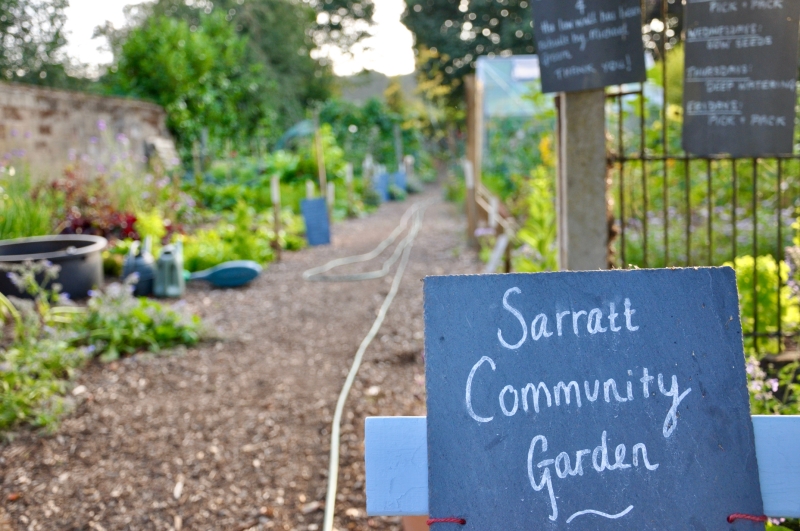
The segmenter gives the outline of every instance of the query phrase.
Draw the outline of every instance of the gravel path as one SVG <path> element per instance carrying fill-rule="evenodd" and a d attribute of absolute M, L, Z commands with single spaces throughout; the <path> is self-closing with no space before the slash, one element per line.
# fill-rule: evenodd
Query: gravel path
<path fill-rule="evenodd" d="M 314 531 L 321 528 L 328 462 L 330 424 L 336 399 L 358 345 L 365 336 L 390 285 L 392 277 L 357 283 L 307 283 L 300 277 L 304 270 L 334 258 L 367 252 L 389 234 L 411 202 L 386 204 L 374 215 L 334 226 L 334 245 L 285 255 L 284 263 L 274 264 L 251 287 L 239 290 L 215 290 L 192 286 L 185 299 L 192 310 L 202 315 L 212 338 L 193 349 L 180 349 L 165 356 L 141 355 L 108 365 L 92 364 L 76 381 L 87 390 L 77 397 L 78 406 L 54 435 L 45 437 L 25 432 L 0 450 L 0 530 L 246 530 Z M 369 350 L 349 400 L 344 418 L 336 529 L 401 529 L 399 518 L 366 518 L 364 489 L 363 424 L 366 415 L 424 415 L 422 290 L 420 279 L 427 275 L 471 273 L 479 270 L 473 253 L 464 250 L 463 223 L 453 206 L 438 200 L 428 210 L 400 290 L 382 328 Z M 439 190 L 431 190 L 413 201 L 439 195 Z"/>

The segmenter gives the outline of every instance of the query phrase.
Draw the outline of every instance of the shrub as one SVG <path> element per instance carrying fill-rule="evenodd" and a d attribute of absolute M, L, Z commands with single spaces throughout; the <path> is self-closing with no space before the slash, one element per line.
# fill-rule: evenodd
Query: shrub
<path fill-rule="evenodd" d="M 73 341 L 77 344 L 86 345 L 91 352 L 103 361 L 117 360 L 121 355 L 132 354 L 145 349 L 154 352 L 178 345 L 194 345 L 200 340 L 200 322 L 196 316 L 189 317 L 156 301 L 132 296 L 135 274 L 121 284 L 111 284 L 104 291 L 92 293 L 85 316 L 77 325 L 76 330 L 79 336 Z"/>
<path fill-rule="evenodd" d="M 0 344 L 0 430 L 6 430 L 16 424 L 25 422 L 50 429 L 55 426 L 60 415 L 67 409 L 68 403 L 64 396 L 69 388 L 69 381 L 84 362 L 94 356 L 109 360 L 144 349 L 156 351 L 179 344 L 194 344 L 199 340 L 200 326 L 197 317 L 189 317 L 157 302 L 132 297 L 131 279 L 125 284 L 111 284 L 105 291 L 93 293 L 87 308 L 77 307 L 59 293 L 59 286 L 52 283 L 60 269 L 46 261 L 13 266 L 7 273 L 15 284 L 25 290 L 33 300 L 11 299 L 0 294 L 0 332 L 11 331 Z"/>
<path fill-rule="evenodd" d="M 800 305 L 792 293 L 791 287 L 786 285 L 789 277 L 789 266 L 784 262 L 777 262 L 772 255 L 763 255 L 754 260 L 751 255 L 737 257 L 733 263 L 729 262 L 724 264 L 735 268 L 736 274 L 743 333 L 777 334 L 780 321 L 782 332 L 789 332 L 796 329 L 800 323 Z M 745 337 L 745 349 L 748 355 L 763 354 L 774 354 L 779 352 L 779 339 L 759 337 L 757 341 L 751 337 Z M 754 294 L 754 272 L 757 290 Z M 777 309 L 780 300 L 780 315 Z M 756 327 L 756 315 L 758 322 Z"/>

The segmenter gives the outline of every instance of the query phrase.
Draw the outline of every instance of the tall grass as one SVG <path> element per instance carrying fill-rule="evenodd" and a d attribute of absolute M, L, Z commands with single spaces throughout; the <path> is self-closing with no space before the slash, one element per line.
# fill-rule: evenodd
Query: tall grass
<path fill-rule="evenodd" d="M 13 168 L 2 168 L 0 172 L 0 240 L 51 234 L 55 228 L 57 205 L 57 199 L 50 194 L 41 194 L 37 197 L 29 175 L 25 172 L 18 172 Z"/>

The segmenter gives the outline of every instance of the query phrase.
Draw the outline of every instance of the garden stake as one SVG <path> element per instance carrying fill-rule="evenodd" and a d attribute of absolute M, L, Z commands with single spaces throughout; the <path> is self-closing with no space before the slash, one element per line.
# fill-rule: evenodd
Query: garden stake
<path fill-rule="evenodd" d="M 280 179 L 278 175 L 274 175 L 271 179 L 271 197 L 273 209 L 275 238 L 273 244 L 276 262 L 281 260 L 281 248 L 280 239 L 281 221 L 280 217 L 281 211 L 280 184 Z"/>

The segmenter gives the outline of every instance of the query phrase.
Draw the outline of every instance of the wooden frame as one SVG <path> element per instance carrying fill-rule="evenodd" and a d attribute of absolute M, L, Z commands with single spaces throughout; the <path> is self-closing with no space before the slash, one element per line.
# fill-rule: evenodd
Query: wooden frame
<path fill-rule="evenodd" d="M 428 477 L 426 417 L 371 417 L 366 419 L 365 427 L 367 512 L 370 516 L 419 516 L 428 514 Z M 753 422 L 761 488 L 765 513 L 772 517 L 800 517 L 800 416 L 752 416 Z"/>

